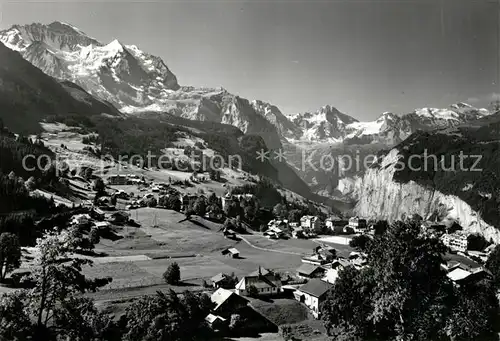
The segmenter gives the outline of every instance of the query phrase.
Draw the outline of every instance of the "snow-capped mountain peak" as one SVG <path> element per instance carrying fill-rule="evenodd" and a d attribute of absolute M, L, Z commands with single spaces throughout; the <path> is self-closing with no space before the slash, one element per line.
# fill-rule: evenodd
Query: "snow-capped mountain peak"
<path fill-rule="evenodd" d="M 179 88 L 176 77 L 159 57 L 150 55 L 140 50 L 135 46 L 127 46 L 116 39 L 107 44 L 102 43 L 86 34 L 81 30 L 72 25 L 61 22 L 54 22 L 47 25 L 38 23 L 27 25 L 16 25 L 6 30 L 0 32 L 0 41 L 10 48 L 19 51 L 26 59 L 46 73 L 57 78 L 74 82 L 94 95 L 109 101 L 119 108 L 126 106 L 139 107 L 145 107 L 156 102 L 161 102 L 168 93 Z"/>
<path fill-rule="evenodd" d="M 70 25 L 56 21 L 48 25 L 38 23 L 34 23 L 29 25 L 15 25 L 4 31 L 0 32 L 0 40 L 8 47 L 14 50 L 21 51 L 34 42 L 43 42 L 54 49 L 64 51 L 73 51 L 79 46 L 86 46 L 92 44 L 97 45 L 101 44 L 98 41 L 88 36 L 83 32 Z"/>
<path fill-rule="evenodd" d="M 124 51 L 124 46 L 116 39 L 114 40 L 105 46 L 104 45 L 103 50 L 107 50 L 111 52 L 109 53 L 119 53 Z"/>
<path fill-rule="evenodd" d="M 460 115 L 456 112 L 448 109 L 426 108 L 422 108 L 421 109 L 417 109 L 414 113 L 419 116 L 424 118 L 435 119 L 454 120 L 458 120 Z"/>
<path fill-rule="evenodd" d="M 328 142 L 340 142 L 354 138 L 356 143 L 369 143 L 376 141 L 392 144 L 401 141 L 418 129 L 433 129 L 457 125 L 489 114 L 486 109 L 477 109 L 468 104 L 460 102 L 443 109 L 433 108 L 422 108 L 401 116 L 386 111 L 374 121 L 361 122 L 330 105 L 326 105 L 313 112 L 301 113 L 285 116 L 277 106 L 258 100 L 250 102 L 232 94 L 222 88 L 217 89 L 188 87 L 180 87 L 175 76 L 161 58 L 145 52 L 135 45 L 126 45 L 116 39 L 106 44 L 94 39 L 73 25 L 61 22 L 54 22 L 47 25 L 37 23 L 28 25 L 17 25 L 0 32 L 0 41 L 10 48 L 19 51 L 24 58 L 52 77 L 73 82 L 93 95 L 112 103 L 123 112 L 137 114 L 147 111 L 167 112 L 184 118 L 233 124 L 244 132 L 263 132 L 273 137 L 268 140 L 274 145 L 279 145 L 279 137 L 293 141 Z"/>

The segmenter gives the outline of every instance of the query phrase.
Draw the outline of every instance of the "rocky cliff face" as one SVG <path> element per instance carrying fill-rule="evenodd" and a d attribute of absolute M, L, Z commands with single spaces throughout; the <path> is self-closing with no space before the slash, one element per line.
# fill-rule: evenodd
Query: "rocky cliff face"
<path fill-rule="evenodd" d="M 286 139 L 298 139 L 301 137 L 302 133 L 301 129 L 293 123 L 282 113 L 278 107 L 269 103 L 258 100 L 251 101 L 251 103 L 256 112 L 258 113 L 276 127 L 277 132 Z"/>
<path fill-rule="evenodd" d="M 480 233 L 487 239 L 491 239 L 497 243 L 500 243 L 500 231 L 484 221 L 480 215 L 476 212 L 465 202 L 456 196 L 444 194 L 436 190 L 430 190 L 412 181 L 405 183 L 400 183 L 393 181 L 396 165 L 401 156 L 397 149 L 392 149 L 387 155 L 377 162 L 376 166 L 371 168 L 362 176 L 354 178 L 354 185 L 343 186 L 345 193 L 350 195 L 358 201 L 353 211 L 358 215 L 366 217 L 385 219 L 393 221 L 409 216 L 416 213 L 425 218 L 433 216 L 443 219 L 448 218 L 457 220 L 467 233 Z"/>

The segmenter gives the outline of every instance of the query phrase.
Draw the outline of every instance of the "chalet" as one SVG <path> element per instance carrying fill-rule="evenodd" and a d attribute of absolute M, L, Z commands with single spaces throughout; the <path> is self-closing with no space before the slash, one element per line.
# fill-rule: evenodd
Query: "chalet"
<path fill-rule="evenodd" d="M 93 225 L 99 230 L 102 230 L 106 229 L 111 226 L 109 222 L 102 221 L 104 222 L 97 222 Z"/>
<path fill-rule="evenodd" d="M 301 238 L 305 238 L 305 236 L 304 229 L 300 226 L 296 227 L 292 227 L 292 238 L 296 238 L 297 239 Z"/>
<path fill-rule="evenodd" d="M 294 294 L 295 298 L 300 302 L 304 304 L 308 307 L 315 318 L 319 318 L 321 314 L 320 307 L 321 309 L 321 305 L 326 298 L 328 293 L 333 287 L 333 285 L 319 279 L 312 279 L 312 280 L 300 287 Z"/>
<path fill-rule="evenodd" d="M 272 240 L 280 239 L 280 234 L 277 233 L 272 231 L 265 231 L 263 235 L 269 239 L 274 239 Z"/>
<path fill-rule="evenodd" d="M 218 288 L 227 288 L 227 284 L 229 281 L 230 277 L 227 275 L 223 273 L 219 273 L 210 279 L 210 283 L 211 282 L 213 287 L 217 289 Z"/>
<path fill-rule="evenodd" d="M 130 214 L 126 212 L 120 211 L 119 211 L 111 214 L 110 220 L 116 223 L 124 223 L 128 222 L 130 218 Z"/>
<path fill-rule="evenodd" d="M 210 315 L 209 313 L 205 319 L 205 320 L 212 330 L 222 330 L 228 327 L 228 320 L 220 316 L 215 315 L 210 313 Z"/>
<path fill-rule="evenodd" d="M 240 254 L 240 252 L 235 248 L 228 248 L 226 249 L 225 249 L 221 252 L 224 256 L 232 258 L 239 258 Z"/>
<path fill-rule="evenodd" d="M 205 219 L 206 218 L 214 220 L 222 220 L 223 216 L 224 215 L 220 212 L 213 210 L 210 207 L 209 210 L 205 215 Z"/>
<path fill-rule="evenodd" d="M 350 228 L 354 230 L 355 233 L 363 233 L 368 232 L 368 227 L 367 222 L 365 219 L 361 219 L 358 217 L 353 217 L 349 219 L 349 223 L 348 224 L 345 228 L 346 229 Z"/>
<path fill-rule="evenodd" d="M 91 216 L 88 214 L 79 214 L 73 216 L 70 222 L 71 225 L 75 225 L 86 224 L 90 222 L 91 220 Z"/>
<path fill-rule="evenodd" d="M 111 185 L 127 185 L 128 183 L 128 178 L 127 176 L 119 175 L 113 175 L 108 177 L 108 184 Z"/>
<path fill-rule="evenodd" d="M 300 220 L 300 224 L 304 229 L 313 230 L 316 228 L 319 228 L 321 224 L 319 217 L 315 216 L 303 216 Z"/>
<path fill-rule="evenodd" d="M 239 295 L 243 295 L 247 296 L 250 294 L 249 289 L 251 287 L 255 288 L 258 295 L 261 296 L 270 296 L 279 294 L 281 291 L 281 280 L 273 273 L 263 268 L 259 267 L 258 270 L 244 277 L 240 281 L 236 286 L 236 291 Z"/>
<path fill-rule="evenodd" d="M 212 313 L 225 318 L 229 317 L 233 314 L 237 312 L 248 305 L 248 300 L 230 290 L 219 288 L 212 294 L 211 299 L 212 302 L 215 306 L 212 311 Z"/>
<path fill-rule="evenodd" d="M 447 277 L 452 280 L 455 285 L 463 285 L 469 283 L 476 282 L 482 280 L 486 278 L 491 278 L 492 276 L 490 272 L 482 267 L 476 268 L 465 269 L 459 266 L 447 273 Z"/>
<path fill-rule="evenodd" d="M 263 235 L 271 239 L 278 239 L 282 238 L 286 234 L 284 229 L 281 228 L 273 225 L 274 226 L 269 227 L 267 231 L 263 233 Z"/>
<path fill-rule="evenodd" d="M 273 226 L 284 229 L 284 228 L 288 227 L 288 220 L 284 219 L 285 220 L 273 220 L 275 219 L 268 221 L 268 226 L 271 227 Z"/>
<path fill-rule="evenodd" d="M 319 246 L 313 251 L 315 252 L 311 255 L 303 257 L 302 260 L 303 263 L 308 263 L 318 265 L 323 265 L 332 262 L 335 257 L 337 251 L 333 248 L 323 247 Z"/>
<path fill-rule="evenodd" d="M 364 268 L 367 264 L 367 256 L 365 253 L 359 252 L 351 252 L 348 258 L 350 263 L 356 268 L 359 269 Z"/>
<path fill-rule="evenodd" d="M 338 258 L 331 263 L 330 268 L 333 269 L 338 270 L 342 270 L 352 265 L 350 261 L 344 258 Z"/>
<path fill-rule="evenodd" d="M 227 238 L 232 239 L 236 239 L 236 232 L 231 229 L 224 229 L 223 232 L 224 237 Z"/>
<path fill-rule="evenodd" d="M 307 279 L 318 278 L 323 276 L 325 272 L 325 269 L 319 266 L 313 264 L 307 263 L 303 263 L 296 271 L 298 277 L 303 279 Z"/>
<path fill-rule="evenodd" d="M 449 272 L 458 267 L 461 267 L 462 265 L 459 261 L 453 260 L 451 260 L 441 264 L 441 267 L 444 271 Z"/>
<path fill-rule="evenodd" d="M 328 217 L 325 221 L 325 225 L 327 229 L 333 230 L 337 227 L 342 227 L 346 225 L 346 221 L 336 216 L 330 216 L 332 217 Z"/>

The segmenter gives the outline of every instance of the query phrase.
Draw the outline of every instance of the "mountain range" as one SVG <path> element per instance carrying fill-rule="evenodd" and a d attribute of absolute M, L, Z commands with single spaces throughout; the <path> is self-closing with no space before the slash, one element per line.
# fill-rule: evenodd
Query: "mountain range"
<path fill-rule="evenodd" d="M 122 115 L 115 107 L 109 103 L 93 96 L 77 85 L 68 81 L 59 81 L 47 75 L 20 56 L 18 52 L 13 51 L 0 44 L 0 93 L 0 118 L 16 132 L 38 132 L 40 128 L 38 123 L 49 116 L 65 116 L 78 115 L 86 117 L 96 114 L 104 113 L 115 116 Z"/>
<path fill-rule="evenodd" d="M 19 52 L 24 58 L 47 74 L 57 79 L 73 82 L 94 96 L 111 103 L 123 113 L 138 114 L 145 112 L 166 112 L 187 119 L 218 122 L 236 126 L 245 133 L 254 133 L 262 135 L 270 148 L 281 148 L 280 140 L 294 143 L 307 142 L 345 142 L 351 144 L 365 144 L 375 142 L 393 145 L 402 141 L 417 130 L 426 130 L 457 125 L 487 115 L 488 110 L 478 109 L 464 103 L 455 104 L 446 109 L 422 108 L 401 116 L 388 112 L 371 122 L 361 122 L 329 105 L 323 106 L 315 112 L 284 115 L 277 106 L 258 100 L 250 101 L 230 93 L 222 88 L 198 88 L 180 85 L 176 76 L 160 58 L 144 52 L 134 45 L 124 45 L 117 39 L 105 45 L 72 25 L 60 22 L 54 22 L 47 25 L 38 23 L 27 25 L 15 25 L 8 29 L 0 32 L 0 41 L 11 49 Z"/>
<path fill-rule="evenodd" d="M 78 115 L 85 117 L 108 115 L 123 120 L 151 119 L 172 122 L 174 118 L 183 120 L 182 126 L 192 129 L 187 121 L 213 122 L 236 127 L 243 135 L 233 134 L 234 150 L 241 147 L 242 136 L 259 135 L 269 149 L 285 149 L 289 166 L 270 159 L 269 170 L 275 169 L 277 180 L 307 197 L 307 183 L 313 192 L 332 198 L 345 197 L 358 201 L 356 210 L 361 214 L 374 213 L 368 207 L 375 206 L 380 213 L 388 210 L 383 202 L 396 202 L 383 197 L 363 203 L 362 198 L 373 198 L 373 186 L 383 186 L 382 178 L 388 181 L 377 169 L 350 169 L 345 171 L 317 169 L 304 167 L 304 154 L 311 155 L 311 164 L 317 164 L 325 156 L 337 157 L 341 155 L 356 156 L 376 155 L 400 145 L 397 153 L 404 154 L 401 148 L 410 148 L 414 145 L 424 146 L 431 137 L 466 126 L 473 126 L 479 122 L 488 122 L 488 118 L 495 116 L 486 109 L 476 108 L 466 103 L 455 103 L 446 108 L 420 108 L 408 113 L 383 113 L 374 121 L 362 122 L 328 104 L 313 112 L 285 114 L 275 105 L 259 100 L 247 100 L 222 88 L 204 88 L 181 85 L 176 76 L 161 58 L 144 52 L 134 45 L 126 45 L 117 40 L 104 44 L 70 24 L 55 22 L 50 24 L 15 25 L 0 32 L 0 53 L 3 62 L 0 66 L 0 117 L 14 129 L 30 128 L 29 122 L 37 122 L 51 115 Z M 445 149 L 457 141 L 452 136 L 445 139 L 433 138 L 444 143 Z M 408 208 L 395 213 L 391 211 L 383 216 L 394 218 L 412 209 Z M 469 202 L 472 211 L 481 206 L 461 195 L 461 202 Z M 408 190 L 409 202 L 419 195 Z M 405 183 L 413 179 L 414 174 L 406 174 Z M 490 213 L 489 224 L 497 217 Z M 477 140 L 474 145 L 481 146 L 484 141 Z M 398 178 L 398 172 L 386 176 Z M 454 188 L 449 194 L 461 194 Z M 209 132 L 210 139 L 218 133 Z M 387 195 L 394 198 L 394 191 Z M 396 182 L 393 189 L 401 185 Z"/>

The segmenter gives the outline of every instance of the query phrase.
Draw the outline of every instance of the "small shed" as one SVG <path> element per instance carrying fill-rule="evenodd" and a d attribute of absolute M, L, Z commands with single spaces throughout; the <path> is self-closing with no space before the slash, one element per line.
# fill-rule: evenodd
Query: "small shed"
<path fill-rule="evenodd" d="M 240 254 L 240 252 L 235 248 L 229 248 L 227 249 L 226 249 L 221 252 L 223 256 L 234 258 L 239 258 Z"/>

